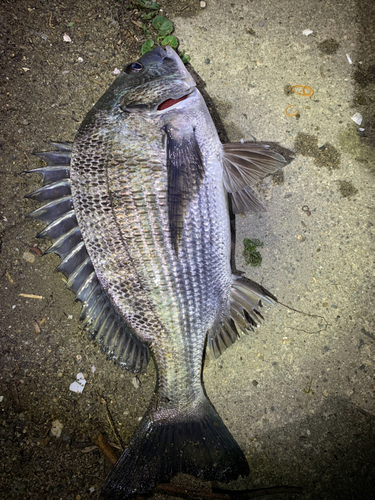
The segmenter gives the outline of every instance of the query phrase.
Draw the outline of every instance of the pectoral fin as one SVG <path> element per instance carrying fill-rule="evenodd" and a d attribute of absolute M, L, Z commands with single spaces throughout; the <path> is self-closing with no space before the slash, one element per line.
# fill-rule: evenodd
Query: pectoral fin
<path fill-rule="evenodd" d="M 196 139 L 194 129 L 187 133 L 182 133 L 170 126 L 166 126 L 165 130 L 167 137 L 166 145 L 167 149 L 168 191 L 169 226 L 172 245 L 177 255 L 184 222 L 184 218 L 190 202 L 197 193 L 204 176 L 204 167 L 202 155 Z"/>
<path fill-rule="evenodd" d="M 273 173 L 280 168 L 285 163 L 285 159 L 277 153 L 269 149 L 269 146 L 255 143 L 231 143 L 223 145 L 223 179 L 224 185 L 227 191 L 232 194 L 233 200 L 233 209 L 234 213 L 241 213 L 249 211 L 257 211 L 265 209 L 263 203 L 258 200 L 252 192 L 250 187 L 254 185 L 268 175 Z"/>

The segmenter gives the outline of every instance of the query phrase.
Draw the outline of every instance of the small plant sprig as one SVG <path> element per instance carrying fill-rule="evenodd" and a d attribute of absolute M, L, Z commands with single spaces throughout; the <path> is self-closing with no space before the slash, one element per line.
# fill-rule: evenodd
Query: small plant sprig
<path fill-rule="evenodd" d="M 152 50 L 156 43 L 164 47 L 168 45 L 175 49 L 178 47 L 178 40 L 172 33 L 174 29 L 174 26 L 172 21 L 166 17 L 158 14 L 160 7 L 158 3 L 150 0 L 133 0 L 133 2 L 138 8 L 146 10 L 141 14 L 142 28 L 147 39 L 142 46 L 141 51 L 142 55 Z M 180 56 L 185 65 L 190 59 L 190 58 L 184 51 Z"/>
<path fill-rule="evenodd" d="M 254 267 L 260 266 L 262 261 L 262 257 L 260 253 L 257 249 L 257 247 L 263 247 L 263 242 L 257 239 L 251 239 L 245 238 L 243 241 L 244 246 L 243 257 L 244 255 L 246 265 L 250 265 Z"/>

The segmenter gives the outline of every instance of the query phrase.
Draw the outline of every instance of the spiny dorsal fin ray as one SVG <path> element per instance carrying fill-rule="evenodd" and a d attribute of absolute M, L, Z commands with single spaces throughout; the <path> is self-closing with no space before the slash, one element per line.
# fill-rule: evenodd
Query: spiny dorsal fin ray
<path fill-rule="evenodd" d="M 270 304 L 277 301 L 276 297 L 270 292 L 260 285 L 245 277 L 239 277 L 234 276 L 233 279 L 230 301 L 230 309 L 229 316 L 223 319 L 222 323 L 213 331 L 209 331 L 207 340 L 210 351 L 215 359 L 218 357 L 231 345 L 239 338 L 241 333 L 245 334 L 259 325 L 260 321 L 263 317 L 259 310 L 262 300 Z"/>
<path fill-rule="evenodd" d="M 39 233 L 37 235 L 38 238 L 47 238 L 51 240 L 57 240 L 61 234 L 65 234 L 72 229 L 77 226 L 76 214 L 74 210 L 70 210 L 56 219 L 44 229 Z"/>
<path fill-rule="evenodd" d="M 223 145 L 223 180 L 225 188 L 228 192 L 232 194 L 234 213 L 242 213 L 250 211 L 256 212 L 265 210 L 263 203 L 256 198 L 250 188 L 269 174 L 271 174 L 283 166 L 285 159 L 277 153 L 269 149 L 269 146 L 256 143 L 230 143 Z"/>
<path fill-rule="evenodd" d="M 72 149 L 73 143 L 69 142 L 49 142 L 50 145 L 54 146 L 57 150 L 62 151 L 72 151 Z"/>
<path fill-rule="evenodd" d="M 201 152 L 195 136 L 194 128 L 189 133 L 176 130 L 171 126 L 166 126 L 165 130 L 167 137 L 166 145 L 167 151 L 168 187 L 168 200 L 169 226 L 172 245 L 177 255 L 178 253 L 178 248 L 183 228 L 185 214 L 191 200 L 198 191 L 199 187 L 203 180 L 204 174 L 204 166 Z"/>
<path fill-rule="evenodd" d="M 35 219 L 43 222 L 49 224 L 73 209 L 73 204 L 72 199 L 70 195 L 55 200 L 40 207 L 26 216 L 26 217 Z"/>
<path fill-rule="evenodd" d="M 70 165 L 71 155 L 71 150 L 61 150 L 57 151 L 53 151 L 34 153 L 37 156 L 41 158 L 46 162 L 48 166 Z"/>
<path fill-rule="evenodd" d="M 34 199 L 39 202 L 50 201 L 64 197 L 71 194 L 71 188 L 69 179 L 66 178 L 46 185 L 27 195 L 26 194 L 26 198 Z"/>
<path fill-rule="evenodd" d="M 70 177 L 70 171 L 69 166 L 59 165 L 57 166 L 47 166 L 34 169 L 28 171 L 27 173 L 41 173 L 43 176 L 43 186 L 60 180 L 65 179 Z"/>
<path fill-rule="evenodd" d="M 82 304 L 81 318 L 87 328 L 98 341 L 110 357 L 118 361 L 125 369 L 135 372 L 145 371 L 149 358 L 149 349 L 139 338 L 114 307 L 101 287 L 83 241 L 81 232 L 78 226 L 71 196 L 70 171 L 71 144 L 67 143 L 52 143 L 58 150 L 36 154 L 46 162 L 47 166 L 31 170 L 30 173 L 41 173 L 43 177 L 43 187 L 27 196 L 41 202 L 48 202 L 27 216 L 49 224 L 44 230 L 39 233 L 38 237 L 51 239 L 53 243 L 46 253 L 56 252 L 62 260 L 57 269 L 65 275 L 68 281 L 67 286 Z"/>

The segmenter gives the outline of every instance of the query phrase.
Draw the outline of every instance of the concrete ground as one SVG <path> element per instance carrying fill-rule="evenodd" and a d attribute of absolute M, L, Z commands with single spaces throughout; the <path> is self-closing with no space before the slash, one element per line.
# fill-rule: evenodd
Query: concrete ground
<path fill-rule="evenodd" d="M 237 266 L 249 276 L 270 289 L 281 302 L 299 311 L 294 311 L 279 305 L 265 311 L 266 321 L 254 336 L 245 337 L 215 362 L 210 362 L 205 372 L 205 383 L 209 396 L 244 450 L 251 466 L 251 477 L 243 482 L 248 487 L 282 484 L 305 486 L 304 498 L 371 498 L 374 484 L 374 453 L 372 428 L 374 421 L 374 242 L 372 238 L 374 219 L 374 52 L 369 50 L 374 41 L 373 21 L 374 5 L 366 2 L 272 1 L 235 2 L 212 0 L 196 19 L 176 19 L 177 32 L 191 55 L 194 67 L 207 84 L 207 90 L 219 109 L 231 141 L 255 139 L 278 144 L 294 152 L 294 160 L 284 168 L 283 183 L 268 177 L 258 189 L 268 212 L 256 215 L 237 216 Z M 243 238 L 257 238 L 263 242 L 261 267 L 245 266 Z M 312 97 L 294 94 L 289 88 L 294 85 L 309 86 L 314 92 Z M 357 111 L 364 116 L 360 127 L 351 118 Z M 361 82 L 359 77 L 369 69 L 371 81 Z M 307 28 L 313 32 L 307 36 L 302 33 Z"/>

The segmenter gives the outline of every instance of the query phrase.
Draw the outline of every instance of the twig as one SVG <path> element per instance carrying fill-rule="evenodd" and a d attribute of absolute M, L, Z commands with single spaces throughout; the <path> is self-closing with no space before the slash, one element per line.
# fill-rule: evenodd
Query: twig
<path fill-rule="evenodd" d="M 108 462 L 112 465 L 116 463 L 118 459 L 118 455 L 114 449 L 99 431 L 98 433 L 93 440 L 97 446 L 104 455 Z"/>
<path fill-rule="evenodd" d="M 56 29 L 55 28 L 52 24 L 52 12 L 50 14 L 49 21 L 49 25 L 52 29 Z"/>
<path fill-rule="evenodd" d="M 20 297 L 36 299 L 42 300 L 44 297 L 39 295 L 29 294 L 20 293 L 19 295 Z"/>
<path fill-rule="evenodd" d="M 315 331 L 309 331 L 302 329 L 295 328 L 288 326 L 286 327 L 288 328 L 299 331 L 303 331 L 303 332 L 311 334 L 314 333 L 319 333 L 324 330 L 326 330 L 329 325 L 330 325 L 326 318 L 320 315 L 313 314 L 307 313 L 304 312 L 293 308 L 285 304 L 278 301 L 279 304 L 295 312 L 305 315 L 305 316 L 316 317 L 320 318 L 324 320 L 326 324 L 325 327 L 319 330 Z"/>
<path fill-rule="evenodd" d="M 117 440 L 119 445 L 120 445 L 121 449 L 124 449 L 124 445 L 121 438 L 116 429 L 114 424 L 113 419 L 110 413 L 107 402 L 104 397 L 101 397 L 100 402 L 105 406 L 107 414 L 107 417 L 111 428 Z"/>

